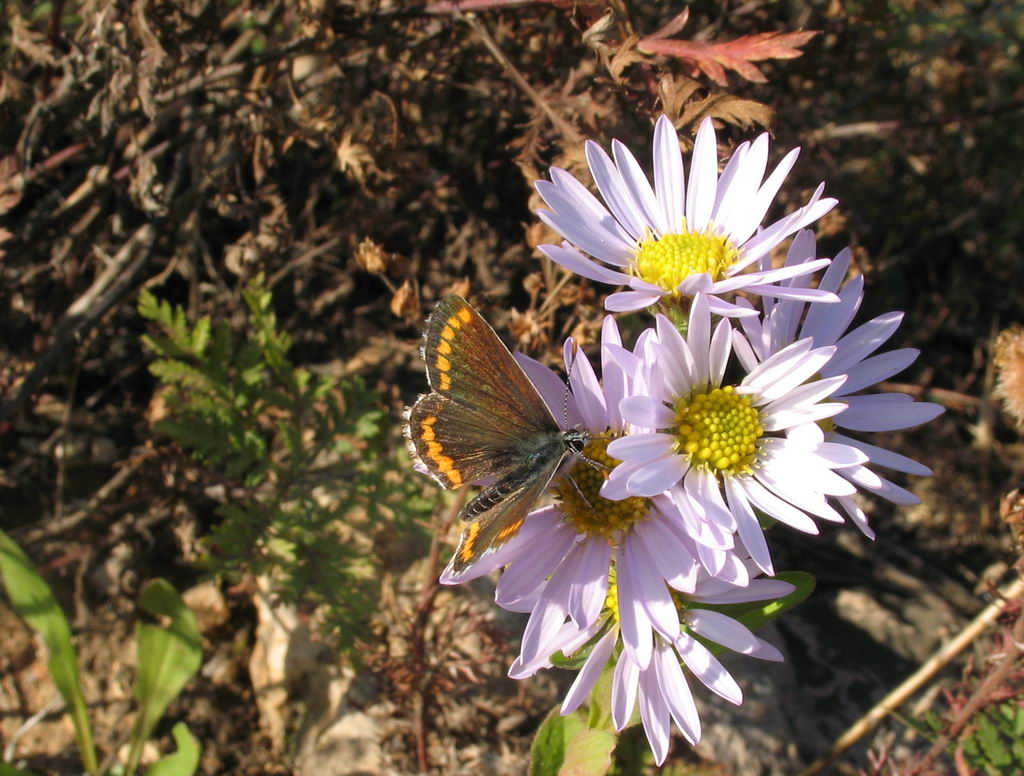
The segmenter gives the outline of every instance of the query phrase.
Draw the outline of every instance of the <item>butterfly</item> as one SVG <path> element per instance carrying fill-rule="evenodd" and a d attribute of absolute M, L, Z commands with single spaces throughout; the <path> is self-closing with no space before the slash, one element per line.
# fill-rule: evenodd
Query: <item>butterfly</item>
<path fill-rule="evenodd" d="M 421 396 L 409 410 L 406 431 L 413 456 L 440 485 L 451 490 L 483 479 L 491 483 L 461 509 L 459 518 L 466 523 L 449 568 L 458 575 L 518 534 L 532 505 L 540 498 L 567 457 L 582 454 L 589 437 L 586 431 L 561 429 L 542 397 L 489 324 L 461 296 L 448 295 L 437 304 L 427 321 L 422 351 L 431 392 Z"/>

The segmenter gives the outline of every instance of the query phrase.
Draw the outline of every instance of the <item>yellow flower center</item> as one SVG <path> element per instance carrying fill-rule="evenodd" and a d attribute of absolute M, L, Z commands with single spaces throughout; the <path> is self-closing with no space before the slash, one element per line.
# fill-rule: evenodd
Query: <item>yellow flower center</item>
<path fill-rule="evenodd" d="M 649 237 L 642 241 L 635 256 L 633 267 L 634 274 L 641 279 L 675 293 L 679 284 L 694 274 L 709 273 L 713 282 L 722 279 L 726 271 L 739 257 L 738 250 L 726 236 L 715 234 L 712 227 L 704 232 L 685 232 L 678 234 L 669 234 L 656 239 Z"/>
<path fill-rule="evenodd" d="M 604 608 L 610 615 L 613 622 L 619 623 L 619 609 L 617 595 L 617 572 L 616 568 L 613 564 L 609 570 L 609 581 Z"/>
<path fill-rule="evenodd" d="M 764 432 L 757 409 L 753 407 L 748 396 L 735 394 L 733 386 L 724 386 L 707 392 L 679 398 L 675 407 L 679 450 L 689 456 L 691 465 L 717 473 L 736 475 L 751 472 L 758 450 L 757 443 Z"/>
<path fill-rule="evenodd" d="M 608 473 L 620 461 L 608 455 L 607 448 L 610 439 L 603 437 L 595 437 L 584 447 L 583 456 L 591 461 L 607 466 L 607 470 L 601 470 L 584 460 L 578 461 L 556 486 L 557 494 L 564 517 L 579 533 L 611 539 L 618 533 L 625 531 L 648 514 L 650 507 L 648 499 L 640 497 L 629 497 L 617 502 L 598 495 Z"/>

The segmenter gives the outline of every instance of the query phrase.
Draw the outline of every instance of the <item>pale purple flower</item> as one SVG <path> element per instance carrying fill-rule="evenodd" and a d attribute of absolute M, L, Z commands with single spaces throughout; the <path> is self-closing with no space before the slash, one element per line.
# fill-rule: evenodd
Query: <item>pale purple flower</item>
<path fill-rule="evenodd" d="M 853 445 L 815 439 L 809 427 L 846 409 L 847 404 L 828 400 L 849 379 L 843 371 L 815 380 L 835 354 L 836 346 L 815 347 L 810 337 L 793 342 L 756 365 L 735 385 L 723 382 L 734 339 L 730 322 L 723 318 L 712 331 L 708 301 L 698 294 L 692 307 L 686 338 L 665 316 L 657 316 L 656 341 L 643 356 L 639 369 L 646 375 L 647 394 L 637 392 L 620 402 L 623 419 L 643 429 L 610 443 L 609 454 L 623 461 L 611 474 L 601 494 L 611 498 L 665 493 L 692 533 L 711 521 L 724 530 L 735 530 L 743 547 L 763 571 L 772 573 L 771 557 L 754 508 L 781 522 L 808 533 L 819 532 L 811 516 L 842 523 L 843 517 L 829 504 L 829 498 L 853 495 L 856 486 L 834 471 L 867 463 L 869 456 Z"/>
<path fill-rule="evenodd" d="M 863 300 L 863 277 L 858 275 L 844 282 L 852 255 L 847 248 L 835 257 L 817 287 L 838 294 L 839 304 L 808 306 L 797 300 L 765 301 L 764 316 L 741 319 L 744 336 L 734 331 L 734 350 L 746 369 L 752 370 L 797 340 L 808 340 L 813 347 L 834 347 L 834 354 L 818 373 L 825 378 L 846 374 L 846 380 L 830 399 L 846 403 L 846 408 L 820 425 L 809 424 L 799 430 L 805 444 L 833 443 L 857 448 L 875 465 L 908 474 L 930 476 L 931 469 L 905 456 L 847 436 L 835 428 L 858 432 L 880 432 L 908 428 L 932 420 L 945 410 L 938 404 L 915 401 L 905 393 L 862 393 L 906 368 L 920 355 L 916 348 L 904 348 L 876 353 L 892 337 L 904 317 L 902 312 L 885 313 L 847 332 Z M 913 493 L 872 472 L 864 463 L 835 470 L 859 488 L 901 506 L 921 503 Z M 808 230 L 797 235 L 787 256 L 786 266 L 806 265 L 815 259 L 816 245 L 813 233 Z M 850 495 L 836 496 L 836 502 L 867 536 L 875 538 L 864 513 Z M 800 276 L 788 282 L 799 286 L 810 282 L 810 276 Z"/>
<path fill-rule="evenodd" d="M 660 494 L 610 501 L 598 495 L 607 472 L 578 461 L 568 473 L 556 478 L 558 503 L 532 511 L 517 536 L 459 575 L 448 566 L 440 581 L 455 585 L 507 565 L 496 590 L 496 601 L 507 608 L 526 608 L 532 613 L 523 635 L 523 658 L 529 662 L 546 657 L 545 646 L 569 617 L 577 629 L 588 630 L 597 622 L 607 595 L 609 571 L 615 564 L 623 606 L 620 617 L 624 646 L 638 665 L 646 667 L 652 657 L 655 633 L 672 642 L 681 634 L 670 589 L 692 594 L 703 556 L 712 555 L 720 577 L 742 585 L 749 583 L 749 569 L 732 553 L 732 533 L 720 532 L 713 548 L 702 547 L 703 535 L 694 538 L 672 503 Z M 519 361 L 557 417 L 563 415 L 565 424 L 588 430 L 593 437 L 584 454 L 597 463 L 615 464 L 605 453 L 609 440 L 630 432 L 618 407 L 635 390 L 647 391 L 642 375 L 631 375 L 616 361 L 616 354 L 625 353 L 615 320 L 609 315 L 603 325 L 601 355 L 603 380 L 599 381 L 586 355 L 574 352 L 571 340 L 566 343 L 565 358 L 570 379 L 571 395 L 557 376 L 541 364 L 520 355 Z"/>
<path fill-rule="evenodd" d="M 586 157 L 604 204 L 566 170 L 552 166 L 549 181 L 536 181 L 536 188 L 551 210 L 539 210 L 540 218 L 567 239 L 560 245 L 541 245 L 540 250 L 555 262 L 586 278 L 614 285 L 627 285 L 629 290 L 610 294 L 605 303 L 609 311 L 630 311 L 701 292 L 708 296 L 711 311 L 724 316 L 748 316 L 752 311 L 721 298 L 740 290 L 765 296 L 816 301 L 835 301 L 833 294 L 804 286 L 780 287 L 777 282 L 824 267 L 828 260 L 777 269 L 753 266 L 794 233 L 822 217 L 835 206 L 836 200 L 822 197 L 822 183 L 805 205 L 762 229 L 761 225 L 800 149 L 791 150 L 767 177 L 768 134 L 740 144 L 719 175 L 716 137 L 711 118 L 705 119 L 698 130 L 691 158 L 688 186 L 676 131 L 668 116 L 661 116 L 655 126 L 653 154 L 653 187 L 630 151 L 618 140 L 612 141 L 612 158 L 594 141 L 586 141 Z"/>
<path fill-rule="evenodd" d="M 658 765 L 665 762 L 673 720 L 689 743 L 696 744 L 701 736 L 700 719 L 682 666 L 710 690 L 735 705 L 742 702 L 742 690 L 714 654 L 693 637 L 691 633 L 750 657 L 781 662 L 782 653 L 734 619 L 718 612 L 700 608 L 700 604 L 722 604 L 772 600 L 790 593 L 794 586 L 781 580 L 753 579 L 744 587 L 734 586 L 699 571 L 693 594 L 678 596 L 682 625 L 674 640 L 655 634 L 650 661 L 641 666 L 628 649 L 623 649 L 615 661 L 612 688 L 612 721 L 619 732 L 629 724 L 638 703 L 643 726 Z M 509 671 L 511 678 L 522 679 L 552 665 L 549 657 L 560 651 L 568 657 L 589 642 L 596 641 L 560 707 L 563 715 L 574 712 L 589 696 L 615 652 L 616 644 L 624 637 L 618 613 L 631 603 L 619 587 L 615 607 L 604 607 L 601 617 L 586 629 L 569 619 L 547 637 L 536 656 L 521 654 Z M 521 612 L 524 607 L 510 607 Z"/>

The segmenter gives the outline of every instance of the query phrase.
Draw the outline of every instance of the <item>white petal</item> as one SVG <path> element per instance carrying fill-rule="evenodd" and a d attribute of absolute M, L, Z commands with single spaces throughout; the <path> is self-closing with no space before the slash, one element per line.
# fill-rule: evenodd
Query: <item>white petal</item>
<path fill-rule="evenodd" d="M 651 396 L 635 395 L 626 398 L 621 401 L 619 408 L 621 415 L 627 422 L 640 427 L 655 429 L 672 427 L 675 423 L 675 413 L 659 401 L 654 400 Z M 671 451 L 672 446 L 669 446 L 660 452 L 665 453 Z M 665 435 L 672 441 L 673 446 L 676 439 L 670 435 Z"/>
<path fill-rule="evenodd" d="M 659 349 L 658 362 L 665 380 L 665 386 L 673 396 L 687 395 L 692 387 L 694 376 L 694 360 L 688 344 L 674 324 L 665 316 L 659 313 L 656 317 L 656 327 Z"/>
<path fill-rule="evenodd" d="M 811 340 L 808 338 L 792 343 L 771 356 L 748 373 L 742 382 L 742 387 L 749 387 L 756 391 L 760 391 L 762 387 L 772 384 L 801 363 L 811 349 Z"/>
<path fill-rule="evenodd" d="M 731 348 L 731 339 L 732 328 L 728 321 L 723 319 L 716 328 L 711 341 L 709 357 L 709 375 L 711 385 L 720 385 L 723 379 Z"/>
<path fill-rule="evenodd" d="M 664 217 L 658 202 L 647 178 L 644 174 L 635 158 L 626 146 L 617 140 L 613 140 L 612 145 L 613 157 L 627 190 L 631 195 L 635 206 L 642 215 L 643 221 L 653 226 L 655 231 L 660 234 L 665 234 L 669 232 L 670 228 Z"/>
<path fill-rule="evenodd" d="M 660 459 L 646 462 L 643 467 L 630 476 L 627 487 L 630 493 L 637 496 L 652 497 L 668 489 L 681 480 L 689 467 L 689 463 L 685 457 L 673 454 Z"/>
<path fill-rule="evenodd" d="M 576 579 L 570 591 L 568 602 L 568 613 L 578 627 L 585 628 L 593 624 L 600 615 L 607 595 L 611 550 L 607 542 L 597 537 L 584 541 L 577 551 L 580 556 Z"/>
<path fill-rule="evenodd" d="M 803 532 L 814 535 L 818 534 L 819 530 L 814 522 L 807 514 L 787 503 L 770 492 L 751 477 L 735 478 L 736 485 L 742 489 L 748 501 L 775 519 Z"/>
<path fill-rule="evenodd" d="M 863 276 L 858 275 L 850 280 L 838 293 L 841 302 L 826 306 L 811 306 L 801 330 L 801 337 L 812 336 L 816 347 L 835 344 L 852 321 L 861 304 L 863 293 Z"/>
<path fill-rule="evenodd" d="M 573 395 L 577 403 L 586 428 L 603 431 L 608 425 L 608 413 L 604 403 L 604 393 L 589 360 L 585 354 L 577 354 L 569 369 L 569 377 Z"/>
<path fill-rule="evenodd" d="M 835 416 L 847 408 L 847 404 L 840 402 L 833 402 L 799 406 L 791 409 L 775 410 L 769 418 L 762 420 L 762 425 L 765 431 L 777 431 L 789 429 L 794 426 L 817 421 Z"/>
<path fill-rule="evenodd" d="M 568 691 L 561 707 L 560 714 L 564 716 L 576 710 L 590 694 L 599 678 L 610 657 L 616 641 L 617 634 L 613 628 L 601 638 L 594 647 L 572 685 Z"/>
<path fill-rule="evenodd" d="M 772 364 L 773 368 L 765 370 L 755 382 L 745 378 L 742 383 L 743 387 L 755 389 L 758 394 L 758 406 L 779 400 L 789 400 L 788 404 L 793 404 L 790 398 L 802 390 L 809 395 L 817 391 L 801 385 L 815 376 L 828 361 L 834 351 L 830 346 L 807 351 L 795 364 L 792 358 L 780 359 L 776 366 L 774 355 L 765 365 Z M 811 384 L 820 389 L 830 389 L 819 398 L 833 394 L 845 381 L 845 374 L 829 378 L 827 382 L 821 379 Z M 801 403 L 812 403 L 818 399 L 803 398 Z M 783 363 L 789 367 L 785 372 L 782 368 Z M 785 350 L 776 355 L 782 355 Z"/>
<path fill-rule="evenodd" d="M 771 601 L 789 595 L 797 588 L 793 585 L 782 580 L 766 579 L 752 579 L 747 587 L 738 587 L 719 582 L 715 580 L 710 580 L 702 584 L 700 593 L 692 596 L 692 600 L 699 602 L 717 604 L 749 603 L 759 601 Z"/>
<path fill-rule="evenodd" d="M 711 641 L 741 654 L 749 654 L 755 651 L 758 646 L 757 639 L 748 628 L 736 620 L 721 613 L 710 610 L 691 608 L 687 610 L 686 621 L 692 630 Z"/>
<path fill-rule="evenodd" d="M 617 364 L 610 349 L 615 348 L 621 349 L 621 341 L 615 318 L 610 315 L 606 315 L 602 325 L 601 352 L 602 383 L 608 415 L 609 428 L 613 431 L 622 431 L 623 423 L 618 407 L 621 400 L 627 394 L 629 383 L 629 376 L 633 372 L 624 370 Z"/>
<path fill-rule="evenodd" d="M 667 233 L 682 233 L 685 205 L 685 176 L 678 138 L 675 128 L 667 116 L 662 115 L 658 120 L 655 127 L 653 160 L 654 164 L 656 193 L 662 212 L 662 224 Z"/>
<path fill-rule="evenodd" d="M 553 207 L 554 211 L 540 210 L 536 212 L 540 218 L 576 246 L 597 259 L 620 266 L 628 266 L 635 254 L 635 244 L 614 218 L 606 210 L 599 216 L 589 212 L 589 208 L 574 196 L 567 195 L 565 189 L 539 180 L 535 186 L 547 202 Z M 596 204 L 596 199 L 580 185 L 585 195 Z"/>
<path fill-rule="evenodd" d="M 735 518 L 726 506 L 716 477 L 711 472 L 693 467 L 687 472 L 684 482 L 684 487 L 687 494 L 702 508 L 705 519 L 712 521 L 730 533 L 736 530 Z"/>
<path fill-rule="evenodd" d="M 756 368 L 759 362 L 749 339 L 737 330 L 732 331 L 732 350 L 736 355 L 741 365 L 745 371 L 749 372 Z M 741 319 L 741 321 L 752 320 L 757 319 Z"/>
<path fill-rule="evenodd" d="M 641 432 L 626 435 L 613 440 L 609 443 L 607 451 L 610 456 L 624 461 L 637 462 L 649 462 L 663 457 L 673 451 L 676 441 L 674 435 L 659 433 L 645 433 Z"/>
<path fill-rule="evenodd" d="M 821 184 L 806 205 L 767 227 L 755 235 L 742 246 L 742 259 L 736 264 L 741 268 L 747 266 L 767 254 L 787 237 L 812 223 L 827 213 L 837 204 L 837 199 L 820 199 L 825 185 Z"/>
<path fill-rule="evenodd" d="M 660 685 L 671 716 L 687 740 L 694 746 L 700 741 L 701 729 L 697 708 L 675 653 L 673 649 L 659 642 L 656 658 L 656 668 Z"/>
<path fill-rule="evenodd" d="M 792 149 L 776 167 L 766 181 L 759 188 L 754 196 L 748 197 L 746 206 L 736 215 L 740 216 L 731 225 L 731 238 L 740 244 L 747 240 L 761 222 L 773 202 L 778 191 L 795 162 L 799 154 L 799 149 Z"/>
<path fill-rule="evenodd" d="M 857 431 L 887 431 L 913 427 L 933 419 L 944 412 L 944 408 L 938 404 L 915 402 L 908 396 L 901 394 L 880 394 L 867 396 L 847 397 L 848 408 L 836 416 L 834 422 L 841 427 Z"/>
<path fill-rule="evenodd" d="M 602 196 L 613 214 L 626 231 L 637 241 L 644 239 L 649 226 L 634 204 L 631 196 L 627 190 L 619 172 L 604 150 L 595 142 L 588 140 L 585 144 L 585 152 L 593 177 Z"/>
<path fill-rule="evenodd" d="M 567 244 L 560 246 L 546 244 L 538 246 L 539 250 L 554 262 L 576 274 L 589 279 L 614 285 L 621 285 L 629 282 L 630 276 L 620 272 L 612 270 L 589 259 Z"/>
<path fill-rule="evenodd" d="M 718 165 L 716 138 L 712 121 L 709 116 L 703 120 L 698 130 L 691 158 L 690 183 L 686 199 L 686 209 L 687 227 L 689 231 L 703 232 L 709 223 L 716 198 Z"/>
<path fill-rule="evenodd" d="M 576 402 L 568 388 L 559 376 L 548 367 L 524 354 L 517 352 L 513 356 L 540 394 L 553 418 L 564 428 L 579 428 L 583 421 Z"/>
<path fill-rule="evenodd" d="M 884 344 L 895 332 L 904 317 L 902 312 L 895 311 L 877 317 L 855 329 L 840 339 L 836 344 L 837 351 L 830 368 L 836 372 L 849 370 Z"/>
<path fill-rule="evenodd" d="M 904 348 L 873 356 L 864 360 L 851 369 L 846 371 L 849 378 L 843 387 L 843 394 L 852 393 L 885 380 L 902 371 L 915 361 L 920 351 L 914 348 Z"/>
<path fill-rule="evenodd" d="M 670 737 L 670 725 L 668 708 L 662 695 L 656 669 L 641 672 L 640 679 L 640 708 L 643 727 L 653 754 L 656 765 L 661 765 L 667 757 Z"/>
<path fill-rule="evenodd" d="M 769 575 L 774 575 L 774 568 L 771 559 L 770 553 L 764 533 L 742 490 L 736 486 L 735 478 L 727 477 L 724 481 L 725 490 L 728 504 L 736 520 L 738 533 L 743 545 L 759 568 Z"/>
<path fill-rule="evenodd" d="M 636 703 L 640 670 L 634 662 L 624 654 L 619 657 L 613 674 L 612 693 L 612 717 L 616 730 L 620 731 L 628 725 L 632 716 Z"/>
<path fill-rule="evenodd" d="M 867 517 L 863 510 L 859 507 L 851 497 L 840 497 L 837 501 L 847 514 L 851 521 L 866 537 L 872 540 L 876 539 L 874 531 L 871 528 Z"/>
<path fill-rule="evenodd" d="M 710 341 L 710 314 L 706 295 L 698 294 L 694 298 L 691 308 L 687 334 L 687 342 L 693 361 L 692 373 L 693 377 L 691 389 L 702 390 L 708 386 L 710 375 L 709 355 Z"/>
<path fill-rule="evenodd" d="M 627 554 L 620 552 L 617 558 L 617 593 L 620 627 L 626 653 L 643 670 L 649 665 L 653 647 L 653 636 L 651 624 L 641 599 L 643 593 L 632 563 L 633 559 Z"/>
<path fill-rule="evenodd" d="M 690 671 L 708 688 L 726 700 L 737 705 L 742 702 L 742 692 L 738 685 L 721 663 L 710 651 L 690 636 L 682 634 L 675 644 L 677 650 Z"/>
<path fill-rule="evenodd" d="M 879 447 L 833 432 L 829 436 L 829 440 L 858 448 L 867 455 L 872 463 L 893 470 L 920 476 L 928 476 L 932 474 L 932 470 L 928 467 L 907 457 Z"/>
<path fill-rule="evenodd" d="M 693 587 L 696 577 L 696 564 L 692 555 L 664 517 L 656 512 L 634 528 L 634 536 L 639 538 L 659 575 L 673 588 L 686 592 L 693 592 Z"/>
<path fill-rule="evenodd" d="M 531 544 L 532 552 L 521 555 L 503 574 L 497 586 L 495 600 L 498 605 L 506 607 L 533 591 L 538 580 L 544 580 L 554 572 L 561 561 L 574 545 L 575 531 L 564 522 L 549 528 L 545 541 L 535 541 Z M 524 534 L 531 521 L 527 520 L 520 532 Z"/>
<path fill-rule="evenodd" d="M 648 292 L 632 291 L 620 291 L 609 295 L 605 300 L 605 309 L 611 312 L 631 312 L 643 309 L 658 302 L 662 295 Z"/>
<path fill-rule="evenodd" d="M 759 397 L 763 402 L 766 398 L 775 399 L 760 409 L 763 417 L 769 418 L 776 413 L 791 410 L 807 410 L 813 405 L 836 393 L 845 383 L 845 374 L 793 386 L 787 386 L 783 381 L 779 381 Z M 777 393 L 784 388 L 785 392 L 781 394 Z"/>
<path fill-rule="evenodd" d="M 743 143 L 739 145 L 721 173 L 718 184 L 718 200 L 711 218 L 736 245 L 740 245 L 750 234 L 736 234 L 747 220 L 751 203 L 763 178 L 768 158 L 768 142 L 767 133 L 763 133 L 752 143 Z"/>

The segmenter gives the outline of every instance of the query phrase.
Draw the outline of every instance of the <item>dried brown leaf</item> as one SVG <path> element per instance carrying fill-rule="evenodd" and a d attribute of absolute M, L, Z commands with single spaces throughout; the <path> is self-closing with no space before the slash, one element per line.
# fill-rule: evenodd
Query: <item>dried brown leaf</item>
<path fill-rule="evenodd" d="M 57 66 L 57 61 L 44 35 L 31 29 L 27 20 L 18 12 L 14 6 L 8 6 L 11 45 L 25 55 L 35 63 L 53 67 Z"/>
<path fill-rule="evenodd" d="M 680 117 L 696 91 L 702 87 L 698 81 L 685 76 L 670 74 L 666 74 L 660 79 L 658 90 L 663 112 L 672 118 Z"/>
<path fill-rule="evenodd" d="M 353 140 L 352 132 L 346 131 L 338 142 L 336 149 L 336 158 L 341 170 L 352 175 L 359 183 L 365 183 L 367 171 L 375 168 L 373 157 L 366 146 Z"/>
<path fill-rule="evenodd" d="M 372 274 L 382 275 L 386 273 L 392 261 L 390 254 L 379 244 L 369 238 L 364 238 L 357 247 L 355 254 L 356 262 L 361 269 Z"/>
<path fill-rule="evenodd" d="M 611 58 L 607 66 L 610 73 L 615 80 L 619 81 L 625 68 L 632 64 L 643 60 L 644 58 L 637 48 L 639 38 L 633 34 L 620 44 Z"/>
<path fill-rule="evenodd" d="M 0 215 L 6 213 L 18 204 L 22 197 L 22 188 L 18 180 L 19 166 L 17 158 L 14 154 L 0 158 Z"/>
<path fill-rule="evenodd" d="M 394 294 L 390 303 L 390 310 L 395 316 L 411 322 L 417 322 L 420 318 L 420 305 L 419 296 L 415 286 L 408 277 Z"/>
<path fill-rule="evenodd" d="M 701 72 L 719 85 L 727 86 L 726 69 L 732 70 L 752 82 L 765 83 L 767 79 L 762 72 L 753 62 L 771 59 L 791 59 L 802 55 L 800 48 L 817 35 L 817 31 L 799 31 L 795 32 L 770 32 L 744 36 L 731 41 L 712 43 L 671 39 L 660 37 L 659 32 L 641 39 L 638 44 L 639 50 L 646 53 L 660 54 L 675 57 L 690 65 L 688 74 L 695 77 Z"/>
<path fill-rule="evenodd" d="M 731 124 L 746 128 L 756 124 L 766 128 L 771 125 L 774 113 L 770 107 L 760 102 L 744 99 L 727 94 L 716 94 L 701 100 L 689 102 L 681 115 L 681 124 L 686 125 L 695 125 L 707 115 Z"/>

